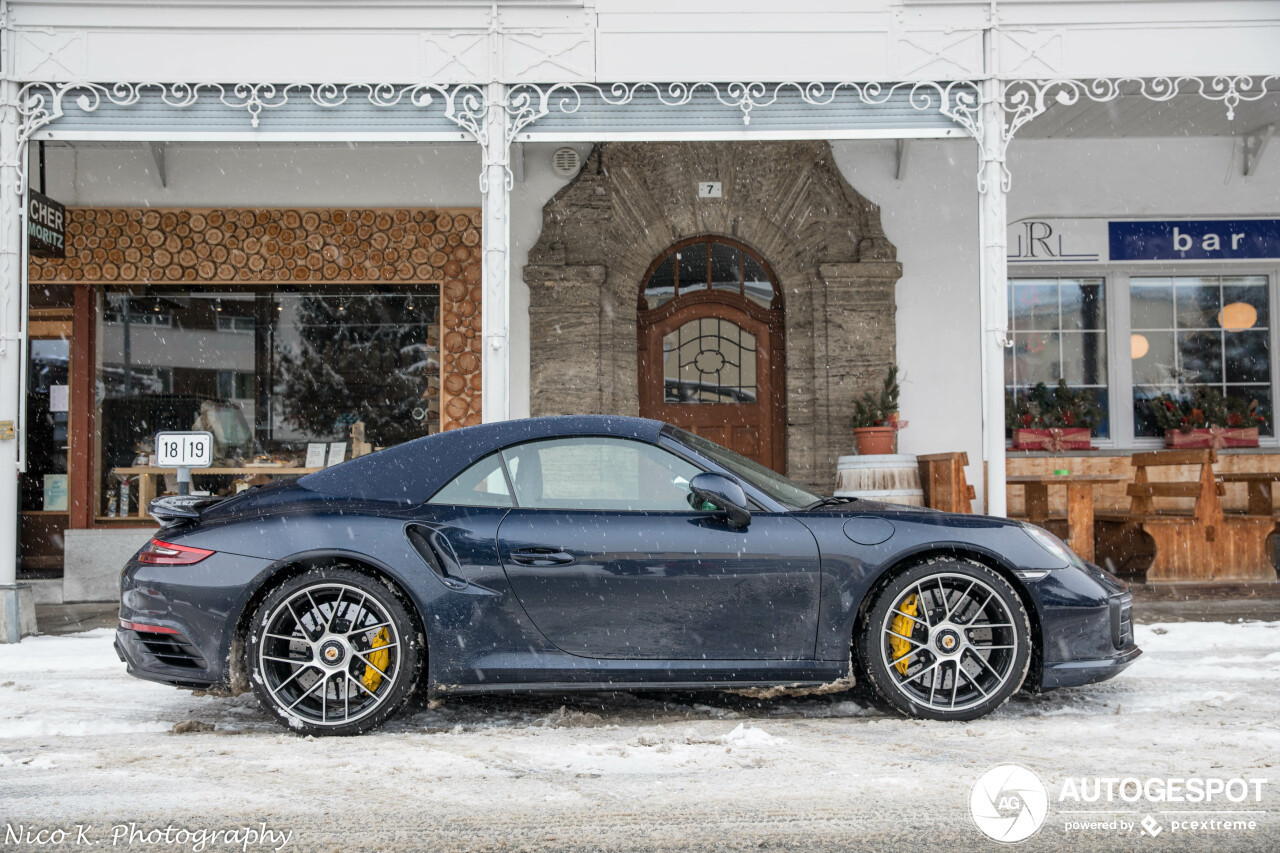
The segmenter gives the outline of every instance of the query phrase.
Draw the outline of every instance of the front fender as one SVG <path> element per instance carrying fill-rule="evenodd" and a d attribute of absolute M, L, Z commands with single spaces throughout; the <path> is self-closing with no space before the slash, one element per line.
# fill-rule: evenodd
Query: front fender
<path fill-rule="evenodd" d="M 1043 570 L 1064 568 L 1063 564 L 1031 539 L 1016 522 L 997 518 L 903 510 L 864 513 L 893 525 L 893 535 L 875 546 L 855 543 L 845 535 L 844 524 L 858 513 L 838 513 L 807 513 L 795 515 L 813 531 L 822 555 L 823 579 L 816 657 L 826 660 L 847 660 L 856 622 L 872 591 L 891 573 L 929 557 L 953 555 L 977 560 L 1002 571 L 1022 593 L 1028 590 L 1016 573 L 1022 569 Z M 1023 595 L 1034 606 L 1034 597 Z"/>

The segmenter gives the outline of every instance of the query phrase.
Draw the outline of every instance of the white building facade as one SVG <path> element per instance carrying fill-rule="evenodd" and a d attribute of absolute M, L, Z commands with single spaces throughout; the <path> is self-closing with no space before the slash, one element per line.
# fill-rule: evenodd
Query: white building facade
<path fill-rule="evenodd" d="M 0 489 L 0 516 L 22 520 L 0 537 L 0 579 L 15 635 L 19 568 L 53 600 L 99 600 L 148 530 L 141 503 L 162 484 L 135 455 L 154 428 L 218 420 L 226 431 L 225 489 L 267 467 L 306 467 L 306 445 L 333 443 L 359 422 L 376 445 L 474 422 L 580 410 L 650 415 L 696 386 L 702 367 L 645 373 L 644 339 L 685 308 L 663 291 L 664 259 L 705 285 L 688 308 L 733 290 L 735 353 L 770 351 L 777 373 L 739 366 L 712 405 L 752 402 L 740 449 L 815 485 L 831 485 L 854 394 L 875 387 L 895 360 L 902 372 L 901 453 L 968 452 L 982 512 L 1006 513 L 1005 389 L 1061 379 L 1093 394 L 1106 413 L 1094 444 L 1105 456 L 1161 443 L 1139 404 L 1183 375 L 1273 408 L 1280 371 L 1270 331 L 1280 322 L 1280 172 L 1266 148 L 1280 115 L 1280 2 L 1087 2 L 1060 0 L 739 3 L 593 0 L 173 3 L 160 7 L 96 0 L 3 2 L 0 294 L 0 463 L 26 472 Z M 346 392 L 317 409 L 309 378 L 332 360 L 337 312 L 360 316 L 362 365 L 336 365 Z M 28 193 L 36 190 L 68 208 L 65 258 L 28 257 Z M 1255 312 L 1242 337 L 1224 339 L 1220 312 L 1242 302 Z M 701 324 L 730 322 L 710 309 L 688 315 Z M 802 149 L 792 172 L 775 166 Z M 361 370 L 400 378 L 379 385 Z"/>

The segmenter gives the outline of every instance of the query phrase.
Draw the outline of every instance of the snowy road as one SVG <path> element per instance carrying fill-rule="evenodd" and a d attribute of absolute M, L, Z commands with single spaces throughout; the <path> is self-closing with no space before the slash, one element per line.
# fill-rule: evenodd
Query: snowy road
<path fill-rule="evenodd" d="M 970 817 L 969 797 L 975 778 L 997 763 L 1015 762 L 1035 770 L 1049 794 L 1044 828 L 1020 847 L 1029 850 L 1280 850 L 1280 623 L 1176 623 L 1137 627 L 1144 657 L 1113 682 L 1036 697 L 1020 696 L 993 716 L 970 724 L 935 724 L 888 717 L 839 696 L 759 702 L 723 694 L 460 699 L 397 718 L 380 733 L 357 739 L 302 740 L 270 724 L 249 695 L 229 699 L 201 696 L 128 678 L 111 650 L 110 631 L 29 639 L 16 647 L 0 646 L 0 849 L 81 849 L 74 841 L 96 841 L 99 849 L 193 850 L 192 844 L 164 844 L 163 830 L 232 830 L 247 826 L 291 833 L 286 850 L 932 850 L 995 850 Z M 1211 803 L 1059 801 L 1067 781 L 1099 777 L 1265 779 L 1261 801 L 1232 802 L 1221 795 Z M 1159 834 L 1108 828 L 1064 829 L 1068 821 L 1138 822 L 1149 814 Z M 203 849 L 271 849 L 278 845 L 217 838 Z M 1254 829 L 1190 829 L 1190 821 L 1254 821 Z M 64 845 L 39 845 L 36 831 L 71 830 Z M 125 843 L 130 822 L 157 841 Z M 214 731 L 172 732 L 190 720 L 214 725 Z"/>

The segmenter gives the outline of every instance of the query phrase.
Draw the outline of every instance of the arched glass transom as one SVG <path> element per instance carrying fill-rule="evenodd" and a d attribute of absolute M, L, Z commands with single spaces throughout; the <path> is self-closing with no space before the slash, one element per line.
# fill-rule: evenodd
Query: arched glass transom
<path fill-rule="evenodd" d="M 647 280 L 641 301 L 641 309 L 655 309 L 678 297 L 697 292 L 716 291 L 736 294 L 766 309 L 773 308 L 777 295 L 771 276 L 762 262 L 751 250 L 735 242 L 717 238 L 708 238 L 676 244 L 655 267 Z"/>

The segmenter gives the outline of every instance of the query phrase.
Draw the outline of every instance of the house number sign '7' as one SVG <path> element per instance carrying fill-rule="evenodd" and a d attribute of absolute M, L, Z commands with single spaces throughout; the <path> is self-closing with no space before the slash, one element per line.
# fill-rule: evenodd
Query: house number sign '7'
<path fill-rule="evenodd" d="M 698 182 L 698 198 L 722 198 L 722 183 L 717 181 L 715 182 Z"/>

